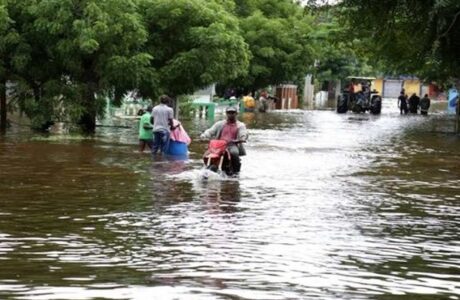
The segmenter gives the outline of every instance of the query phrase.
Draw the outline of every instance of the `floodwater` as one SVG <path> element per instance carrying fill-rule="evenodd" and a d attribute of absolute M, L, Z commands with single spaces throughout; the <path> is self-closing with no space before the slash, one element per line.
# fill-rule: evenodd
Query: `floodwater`
<path fill-rule="evenodd" d="M 150 155 L 136 153 L 137 136 L 134 122 L 125 121 L 133 128 L 100 128 L 94 138 L 33 134 L 15 125 L 6 136 L 0 137 L 0 299 L 360 299 L 460 299 L 460 138 L 450 133 L 453 129 L 453 119 L 438 112 L 427 116 L 400 116 L 393 102 L 386 100 L 382 116 L 347 114 L 341 116 L 330 110 L 275 112 L 264 114 L 245 114 L 241 117 L 248 124 L 250 136 L 239 179 L 202 181 L 199 176 L 204 142 L 193 141 L 189 160 L 151 159 Z M 193 139 L 208 126 L 207 121 L 196 120 L 184 123 Z"/>

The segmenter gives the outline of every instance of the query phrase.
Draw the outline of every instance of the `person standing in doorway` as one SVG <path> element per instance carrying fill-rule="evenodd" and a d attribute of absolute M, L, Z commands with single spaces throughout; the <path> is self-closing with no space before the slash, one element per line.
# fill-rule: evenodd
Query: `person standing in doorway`
<path fill-rule="evenodd" d="M 430 105 L 430 97 L 429 99 L 428 94 L 425 94 L 423 98 L 420 101 L 420 106 L 421 114 L 423 115 L 427 115 Z"/>
<path fill-rule="evenodd" d="M 400 114 L 407 114 L 408 112 L 407 99 L 407 95 L 403 95 L 405 94 L 402 92 L 401 92 L 399 97 L 398 98 L 398 107 L 400 110 Z"/>
<path fill-rule="evenodd" d="M 153 126 L 151 122 L 151 117 L 152 107 L 150 104 L 146 109 L 146 111 L 142 111 L 139 113 L 142 113 L 139 124 L 139 152 L 143 152 L 145 148 L 146 144 L 151 150 L 153 147 Z"/>
<path fill-rule="evenodd" d="M 152 154 L 156 154 L 160 149 L 160 152 L 164 154 L 168 150 L 170 135 L 170 131 L 173 126 L 173 109 L 167 105 L 172 101 L 167 95 L 162 95 L 160 98 L 160 104 L 156 105 L 153 109 L 152 113 L 153 121 L 153 141 Z"/>

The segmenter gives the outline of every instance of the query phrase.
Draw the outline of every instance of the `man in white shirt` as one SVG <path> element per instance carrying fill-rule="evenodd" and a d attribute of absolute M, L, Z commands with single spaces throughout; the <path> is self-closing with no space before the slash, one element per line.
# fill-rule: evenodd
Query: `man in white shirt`
<path fill-rule="evenodd" d="M 160 104 L 154 107 L 152 112 L 153 120 L 153 135 L 154 137 L 152 150 L 152 154 L 156 154 L 159 149 L 162 153 L 166 153 L 169 145 L 170 131 L 173 125 L 173 109 L 170 107 L 168 105 L 171 99 L 166 95 L 162 95 L 160 98 Z"/>

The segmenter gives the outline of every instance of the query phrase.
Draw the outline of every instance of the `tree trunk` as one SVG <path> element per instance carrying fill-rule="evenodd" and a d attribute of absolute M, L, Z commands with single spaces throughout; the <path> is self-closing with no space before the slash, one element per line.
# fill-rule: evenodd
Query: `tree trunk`
<path fill-rule="evenodd" d="M 179 118 L 179 101 L 178 96 L 174 93 L 169 91 L 165 94 L 169 96 L 171 100 L 169 104 L 167 105 L 170 106 L 173 110 L 173 117 L 178 120 Z"/>
<path fill-rule="evenodd" d="M 95 61 L 94 57 L 87 59 L 83 61 L 83 65 L 84 70 L 83 79 L 86 83 L 85 92 L 83 103 L 85 110 L 78 123 L 83 131 L 86 133 L 94 133 L 96 128 L 97 105 L 96 100 L 96 92 L 98 88 L 98 77 L 94 70 L 95 70 Z"/>
<path fill-rule="evenodd" d="M 91 83 L 87 85 L 87 91 L 86 96 L 84 100 L 85 111 L 81 117 L 78 123 L 83 131 L 86 133 L 94 133 L 96 128 L 96 101 L 95 97 L 94 90 L 91 86 L 93 85 Z"/>
<path fill-rule="evenodd" d="M 180 114 L 179 107 L 179 101 L 178 97 L 173 97 L 172 100 L 173 104 L 172 102 L 172 106 L 174 113 L 174 118 L 177 120 L 179 120 L 179 112 Z"/>
<path fill-rule="evenodd" d="M 7 110 L 6 91 L 7 93 L 6 86 L 6 80 L 2 79 L 0 83 L 0 132 L 4 132 L 6 131 L 7 123 Z"/>
<path fill-rule="evenodd" d="M 95 132 L 96 124 L 96 119 L 95 115 L 88 113 L 84 113 L 82 117 L 80 119 L 79 124 L 82 130 L 86 133 L 93 133 Z"/>

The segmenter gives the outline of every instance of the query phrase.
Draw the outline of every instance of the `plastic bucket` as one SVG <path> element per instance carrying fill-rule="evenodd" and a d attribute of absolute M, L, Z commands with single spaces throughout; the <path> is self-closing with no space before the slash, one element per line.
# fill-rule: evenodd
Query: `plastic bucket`
<path fill-rule="evenodd" d="M 188 148 L 186 143 L 179 142 L 171 140 L 169 142 L 169 146 L 167 154 L 177 156 L 186 156 L 188 153 Z"/>

